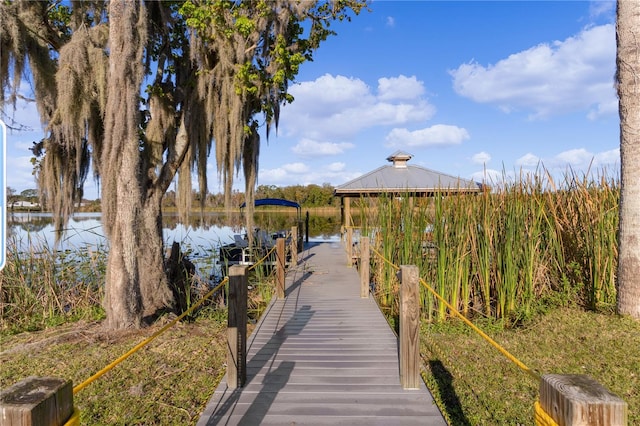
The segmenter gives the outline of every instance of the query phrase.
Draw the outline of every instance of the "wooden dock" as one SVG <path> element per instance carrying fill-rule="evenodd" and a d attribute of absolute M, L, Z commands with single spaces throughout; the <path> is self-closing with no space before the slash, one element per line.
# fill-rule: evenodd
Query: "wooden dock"
<path fill-rule="evenodd" d="M 197 424 L 202 426 L 212 425 L 447 425 L 423 382 L 417 390 L 404 390 L 400 383 L 397 339 L 372 298 L 361 298 L 359 278 L 356 269 L 347 267 L 345 252 L 341 242 L 310 243 L 301 255 L 299 264 L 287 272 L 285 299 L 273 300 L 248 340 L 246 385 L 242 388 L 230 389 L 223 378 Z"/>

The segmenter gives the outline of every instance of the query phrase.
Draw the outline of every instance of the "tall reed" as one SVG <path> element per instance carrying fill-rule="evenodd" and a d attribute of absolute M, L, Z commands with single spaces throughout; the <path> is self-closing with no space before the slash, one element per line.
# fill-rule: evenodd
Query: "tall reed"
<path fill-rule="evenodd" d="M 473 195 L 452 195 L 445 192 L 417 201 L 407 197 L 382 196 L 369 207 L 373 213 L 363 213 L 364 233 L 375 236 L 372 246 L 393 264 L 416 264 L 422 276 L 441 296 L 466 315 L 480 315 L 517 321 L 528 318 L 548 303 L 572 303 L 591 309 L 610 308 L 615 301 L 615 272 L 617 260 L 617 238 L 619 187 L 617 180 L 602 175 L 598 180 L 579 179 L 568 173 L 559 188 L 544 169 L 535 174 L 521 175 L 515 180 L 504 179 L 503 183 L 492 190 Z M 395 310 L 398 285 L 394 268 L 373 257 L 377 296 L 384 307 Z M 444 305 L 425 295 L 422 299 L 424 313 L 428 318 L 445 319 L 448 315 Z"/>
<path fill-rule="evenodd" d="M 17 247 L 23 246 L 10 237 L 7 242 L 7 257 L 5 267 L 0 273 L 0 332 L 8 333 L 39 329 L 72 319 L 87 318 L 100 318 L 103 314 L 101 306 L 107 251 L 102 247 L 59 251 L 42 242 L 30 244 L 29 252 L 19 251 Z"/>

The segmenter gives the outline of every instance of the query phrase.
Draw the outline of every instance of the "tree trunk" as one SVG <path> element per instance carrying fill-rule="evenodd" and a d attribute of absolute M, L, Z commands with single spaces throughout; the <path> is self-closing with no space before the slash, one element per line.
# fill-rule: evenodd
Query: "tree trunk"
<path fill-rule="evenodd" d="M 109 82 L 105 119 L 105 139 L 102 163 L 102 188 L 103 226 L 110 242 L 110 248 L 106 276 L 105 307 L 107 318 L 106 325 L 108 329 L 140 328 L 144 315 L 150 315 L 163 305 L 171 306 L 172 298 L 164 273 L 163 263 L 161 215 L 161 194 L 147 192 L 149 181 L 142 171 L 139 133 L 139 92 L 144 74 L 142 59 L 146 38 L 146 18 L 143 3 L 126 0 L 111 0 L 109 7 L 110 22 L 109 45 Z"/>
<path fill-rule="evenodd" d="M 173 309 L 175 301 L 165 272 L 164 261 L 164 244 L 162 232 L 162 220 L 161 203 L 163 194 L 157 189 L 144 205 L 142 226 L 140 230 L 140 243 L 138 247 L 138 257 L 140 264 L 140 288 L 142 296 L 143 317 L 150 317 L 165 309 Z"/>
<path fill-rule="evenodd" d="M 619 252 L 617 282 L 617 309 L 620 314 L 627 314 L 640 320 L 640 166 L 640 94 L 640 84 L 637 80 L 640 76 L 640 2 L 632 1 L 617 1 L 617 85 L 619 101 L 621 173 Z"/>

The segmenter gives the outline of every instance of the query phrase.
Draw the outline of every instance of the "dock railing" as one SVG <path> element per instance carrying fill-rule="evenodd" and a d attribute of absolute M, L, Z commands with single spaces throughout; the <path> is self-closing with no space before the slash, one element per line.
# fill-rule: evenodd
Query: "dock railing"
<path fill-rule="evenodd" d="M 274 247 L 261 259 L 253 265 L 234 265 L 229 268 L 229 275 L 207 293 L 187 310 L 157 331 L 80 384 L 74 387 L 71 380 L 55 377 L 28 377 L 0 391 L 0 426 L 73 426 L 80 425 L 80 412 L 74 404 L 74 395 L 104 375 L 186 317 L 190 315 L 210 298 L 228 284 L 227 321 L 227 383 L 230 388 L 242 387 L 246 382 L 247 343 L 247 325 L 248 321 L 247 306 L 248 272 L 266 261 L 276 251 L 276 280 L 275 297 L 283 299 L 287 261 L 287 248 L 290 252 L 290 258 L 297 263 L 301 240 L 301 234 L 295 225 L 287 238 L 278 238 Z M 286 242 L 288 238 L 291 242 L 287 247 Z"/>
<path fill-rule="evenodd" d="M 346 241 L 347 263 L 351 265 L 357 253 L 361 282 L 361 297 L 369 297 L 370 287 L 370 265 L 371 251 L 382 260 L 397 270 L 400 283 L 399 328 L 400 379 L 403 388 L 415 388 L 418 384 L 420 379 L 420 308 L 419 285 L 421 285 L 448 308 L 450 312 L 461 319 L 464 323 L 539 384 L 539 397 L 534 403 L 534 418 L 536 426 L 626 426 L 628 422 L 628 404 L 589 376 L 570 374 L 547 374 L 541 375 L 528 367 L 480 329 L 436 292 L 427 282 L 420 278 L 418 267 L 414 265 L 395 265 L 370 246 L 369 236 L 361 236 L 358 242 L 353 241 L 352 227 L 346 231 Z"/>

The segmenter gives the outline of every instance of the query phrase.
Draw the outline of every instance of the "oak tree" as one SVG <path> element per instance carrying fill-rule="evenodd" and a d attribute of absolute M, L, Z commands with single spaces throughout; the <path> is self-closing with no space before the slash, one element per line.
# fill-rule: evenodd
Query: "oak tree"
<path fill-rule="evenodd" d="M 196 173 L 203 203 L 208 189 L 206 166 L 212 148 L 228 203 L 235 174 L 243 170 L 247 205 L 252 206 L 260 153 L 260 125 L 277 128 L 281 105 L 293 101 L 287 90 L 303 62 L 311 60 L 314 51 L 333 33 L 330 23 L 357 15 L 365 5 L 361 0 L 308 1 L 268 0 L 134 1 L 130 0 L 48 1 L 17 0 L 0 2 L 0 104 L 17 104 L 23 80 L 30 83 L 46 137 L 33 148 L 38 157 L 36 174 L 42 200 L 54 211 L 57 229 L 62 229 L 82 197 L 84 184 L 90 174 L 101 184 L 102 222 L 110 247 L 106 279 L 106 326 L 112 329 L 140 327 L 144 319 L 173 306 L 176 301 L 166 274 L 162 233 L 162 199 L 172 181 L 177 178 L 177 205 L 184 214 L 191 209 L 192 171 Z"/>

